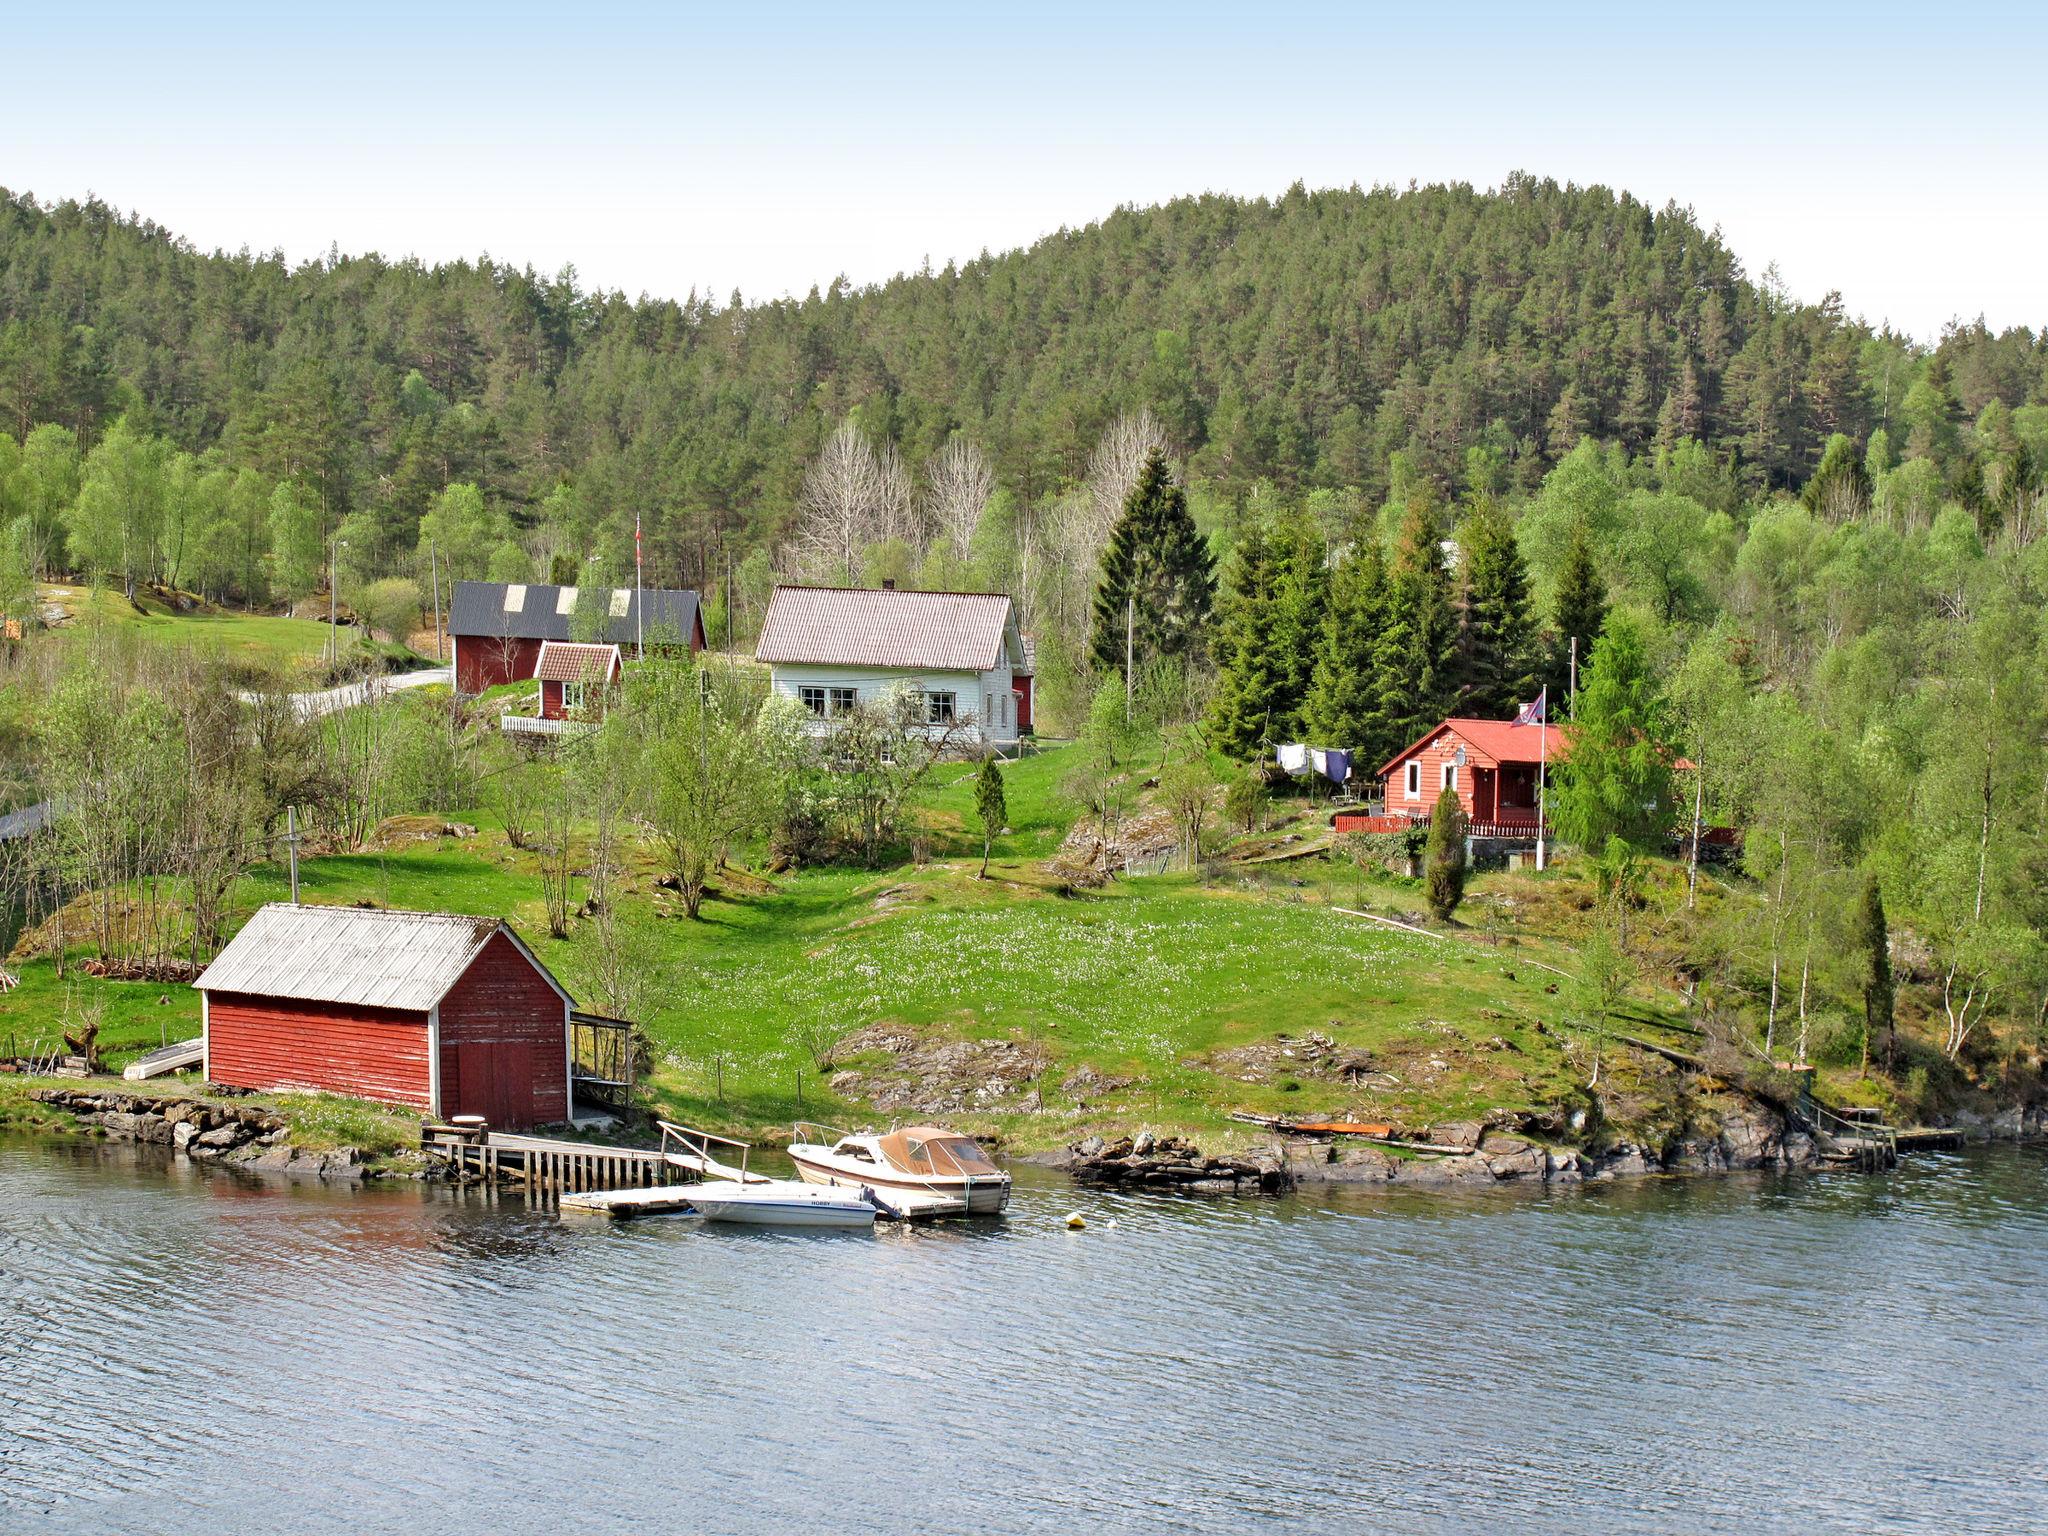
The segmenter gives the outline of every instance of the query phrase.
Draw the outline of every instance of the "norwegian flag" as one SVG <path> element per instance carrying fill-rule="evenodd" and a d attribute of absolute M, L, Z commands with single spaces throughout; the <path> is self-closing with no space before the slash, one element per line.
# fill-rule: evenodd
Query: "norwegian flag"
<path fill-rule="evenodd" d="M 1513 723 L 1517 726 L 1543 722 L 1546 718 L 1547 684 L 1533 700 L 1521 708 Z"/>

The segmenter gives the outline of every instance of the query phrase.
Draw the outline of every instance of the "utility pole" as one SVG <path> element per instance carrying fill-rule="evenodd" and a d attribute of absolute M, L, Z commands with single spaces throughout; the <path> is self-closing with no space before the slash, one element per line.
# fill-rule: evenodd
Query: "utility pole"
<path fill-rule="evenodd" d="M 1127 595 L 1126 654 L 1126 726 L 1132 723 L 1134 688 L 1134 594 Z"/>
<path fill-rule="evenodd" d="M 1569 656 L 1570 660 L 1567 719 L 1575 719 L 1575 709 L 1577 666 L 1577 635 L 1572 635 L 1569 640 Z"/>
<path fill-rule="evenodd" d="M 336 598 L 336 590 L 338 586 L 338 551 L 346 546 L 346 540 L 337 538 L 330 545 L 330 632 L 328 644 L 328 659 L 331 666 L 338 664 L 338 648 Z"/>
<path fill-rule="evenodd" d="M 288 828 L 285 840 L 288 851 L 291 905 L 299 905 L 299 880 L 298 851 L 300 839 L 296 829 L 295 808 L 287 807 Z"/>
<path fill-rule="evenodd" d="M 433 589 L 433 604 L 437 661 L 444 659 L 443 652 L 444 646 L 438 578 L 437 542 L 430 538 L 430 579 Z"/>

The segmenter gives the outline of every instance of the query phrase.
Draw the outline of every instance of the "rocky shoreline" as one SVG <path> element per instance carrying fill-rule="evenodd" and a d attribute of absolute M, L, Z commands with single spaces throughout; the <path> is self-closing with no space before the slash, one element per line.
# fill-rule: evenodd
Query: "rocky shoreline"
<path fill-rule="evenodd" d="M 257 1172 L 344 1182 L 358 1182 L 370 1174 L 357 1148 L 314 1151 L 294 1147 L 289 1123 L 265 1105 L 223 1105 L 193 1098 L 148 1096 L 118 1092 L 53 1088 L 33 1091 L 31 1099 L 69 1112 L 82 1127 L 96 1128 L 108 1139 L 170 1146 L 196 1161 L 216 1162 Z"/>
<path fill-rule="evenodd" d="M 1180 1137 L 1157 1138 L 1146 1132 L 1110 1141 L 1097 1135 L 1038 1161 L 1090 1184 L 1196 1192 L 1273 1191 L 1304 1184 L 1423 1187 L 1585 1182 L 1654 1175 L 1818 1167 L 1822 1153 L 1812 1138 L 1761 1105 L 1750 1113 L 1725 1115 L 1715 1132 L 1691 1135 L 1662 1150 L 1619 1139 L 1596 1151 L 1551 1145 L 1478 1121 L 1429 1126 L 1426 1151 L 1345 1137 L 1287 1136 L 1239 1155 L 1211 1157 Z"/>

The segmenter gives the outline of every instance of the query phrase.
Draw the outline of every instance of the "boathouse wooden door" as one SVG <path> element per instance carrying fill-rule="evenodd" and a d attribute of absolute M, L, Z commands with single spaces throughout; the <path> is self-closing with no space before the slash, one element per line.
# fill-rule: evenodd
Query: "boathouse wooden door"
<path fill-rule="evenodd" d="M 534 1066 L 532 1045 L 522 1042 L 503 1041 L 484 1044 L 463 1043 L 457 1047 L 458 1092 L 462 1113 L 481 1114 L 492 1127 L 508 1128 L 530 1126 L 534 1120 L 533 1088 Z"/>

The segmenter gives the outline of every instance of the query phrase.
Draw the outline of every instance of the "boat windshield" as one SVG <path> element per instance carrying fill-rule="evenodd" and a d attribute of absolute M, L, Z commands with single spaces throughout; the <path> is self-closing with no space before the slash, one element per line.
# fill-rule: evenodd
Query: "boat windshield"
<path fill-rule="evenodd" d="M 982 1177 L 996 1175 L 999 1171 L 980 1146 L 970 1138 L 954 1133 L 929 1130 L 897 1131 L 883 1138 L 880 1144 L 889 1161 L 904 1170 L 923 1175 Z"/>

